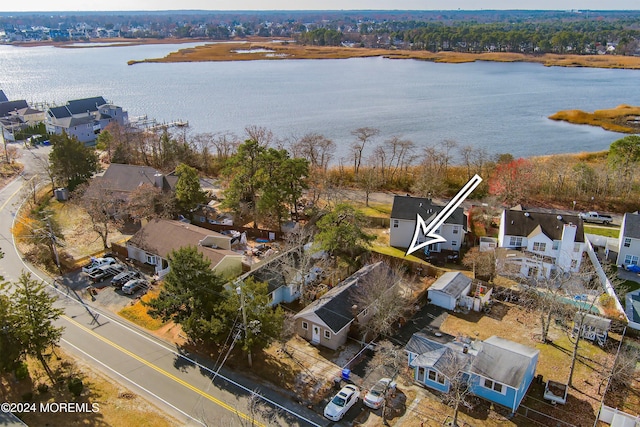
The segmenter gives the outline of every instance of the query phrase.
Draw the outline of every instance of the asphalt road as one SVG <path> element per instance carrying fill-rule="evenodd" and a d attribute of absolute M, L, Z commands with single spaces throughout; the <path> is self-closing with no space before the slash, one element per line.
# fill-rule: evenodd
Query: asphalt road
<path fill-rule="evenodd" d="M 7 280 L 15 281 L 24 270 L 50 284 L 49 291 L 58 297 L 56 305 L 64 308 L 66 314 L 58 321 L 65 329 L 61 343 L 63 348 L 150 401 L 174 417 L 184 425 L 216 425 L 225 426 L 246 425 L 317 426 L 330 424 L 327 420 L 290 399 L 243 376 L 220 369 L 220 375 L 212 381 L 214 375 L 213 362 L 202 361 L 191 355 L 183 353 L 176 347 L 164 342 L 114 315 L 92 306 L 90 301 L 84 301 L 80 295 L 61 285 L 52 286 L 52 279 L 24 262 L 15 248 L 10 230 L 23 193 L 21 189 L 37 169 L 32 153 L 48 155 L 45 149 L 24 151 L 21 161 L 26 165 L 24 174 L 0 190 L 0 246 L 6 255 L 0 261 L 0 272 Z"/>

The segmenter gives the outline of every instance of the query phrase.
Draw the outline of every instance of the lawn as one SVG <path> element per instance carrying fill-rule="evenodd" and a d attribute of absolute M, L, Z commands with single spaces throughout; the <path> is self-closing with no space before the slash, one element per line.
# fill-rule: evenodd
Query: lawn
<path fill-rule="evenodd" d="M 599 227 L 590 226 L 584 225 L 584 232 L 590 234 L 598 235 L 613 238 L 618 238 L 620 229 L 619 228 Z"/>
<path fill-rule="evenodd" d="M 493 335 L 497 335 L 540 350 L 539 360 L 536 373 L 542 375 L 544 380 L 550 379 L 561 382 L 567 382 L 573 345 L 565 329 L 561 325 L 553 324 L 550 330 L 550 343 L 544 344 L 539 341 L 540 331 L 539 320 L 537 315 L 511 303 L 496 302 L 488 316 L 473 312 L 466 314 L 450 314 L 444 322 L 441 328 L 444 332 L 457 336 L 467 336 L 473 339 L 483 340 Z M 576 425 L 593 425 L 602 396 L 598 391 L 603 372 L 607 372 L 610 368 L 615 350 L 616 338 L 615 334 L 611 334 L 608 349 L 603 349 L 583 339 L 580 344 L 573 383 L 575 388 L 570 389 L 567 404 L 562 406 L 554 407 L 543 401 L 541 391 L 532 386 L 524 404 L 529 407 Z"/>
<path fill-rule="evenodd" d="M 79 402 L 98 405 L 96 412 L 41 412 L 17 414 L 27 425 L 40 426 L 70 426 L 74 425 L 97 426 L 121 426 L 130 425 L 156 427 L 166 427 L 179 425 L 178 421 L 139 396 L 104 376 L 98 371 L 71 359 L 63 350 L 57 348 L 56 352 L 59 358 L 50 357 L 50 366 L 57 376 L 64 380 L 58 385 L 52 385 L 37 361 L 28 360 L 29 376 L 17 382 L 12 375 L 0 376 L 0 387 L 4 401 L 13 402 L 29 401 L 36 403 L 38 409 L 41 403 Z M 82 393 L 77 398 L 68 391 L 66 378 L 71 376 L 80 378 L 84 386 Z M 48 390 L 38 391 L 38 385 L 48 385 Z"/>
<path fill-rule="evenodd" d="M 152 317 L 148 314 L 147 309 L 143 304 L 143 302 L 147 302 L 155 298 L 159 295 L 160 291 L 158 288 L 154 290 L 150 291 L 133 304 L 126 307 L 119 311 L 119 315 L 146 329 L 154 331 L 159 329 L 166 324 L 161 319 Z"/>

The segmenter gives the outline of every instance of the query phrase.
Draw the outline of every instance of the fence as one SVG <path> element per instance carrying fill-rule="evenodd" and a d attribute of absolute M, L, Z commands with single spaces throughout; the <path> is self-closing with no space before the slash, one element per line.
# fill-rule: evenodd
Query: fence
<path fill-rule="evenodd" d="M 616 309 L 621 313 L 621 315 L 628 324 L 629 320 L 626 315 L 625 311 L 620 302 L 611 283 L 605 273 L 602 267 L 593 247 L 588 239 L 585 239 L 586 245 L 587 253 L 593 265 L 606 293 L 614 299 L 616 305 Z"/>
<path fill-rule="evenodd" d="M 196 218 L 192 218 L 192 224 L 204 228 L 217 232 L 230 231 L 246 232 L 247 237 L 265 239 L 270 241 L 275 240 L 279 240 L 283 237 L 283 233 L 279 231 L 248 227 L 245 227 L 233 225 L 213 224 L 207 221 L 196 220 Z"/>
<path fill-rule="evenodd" d="M 613 427 L 635 427 L 640 424 L 640 416 L 634 416 L 621 411 L 617 409 L 602 405 L 599 415 L 599 420 L 611 425 Z"/>

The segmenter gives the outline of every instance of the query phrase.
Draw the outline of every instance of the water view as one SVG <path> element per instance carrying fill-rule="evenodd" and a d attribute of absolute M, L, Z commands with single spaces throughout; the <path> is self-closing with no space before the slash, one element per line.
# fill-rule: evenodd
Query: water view
<path fill-rule="evenodd" d="M 65 49 L 49 47 L 22 48 L 0 45 L 0 86 L 10 99 L 24 99 L 33 103 L 41 101 L 63 103 L 67 100 L 101 95 L 129 111 L 130 116 L 147 115 L 160 121 L 189 120 L 191 133 L 228 132 L 243 136 L 245 127 L 251 125 L 266 126 L 282 139 L 316 132 L 333 139 L 340 147 L 335 159 L 347 157 L 353 129 L 366 126 L 380 128 L 379 141 L 395 136 L 413 140 L 420 147 L 451 139 L 462 145 L 486 146 L 490 153 L 510 153 L 516 156 L 602 150 L 624 135 L 589 127 L 551 121 L 548 116 L 562 109 L 594 110 L 614 107 L 621 104 L 640 105 L 638 85 L 639 71 L 578 68 L 552 68 L 526 63 L 499 63 L 441 64 L 412 60 L 393 60 L 378 58 L 338 60 L 294 60 L 126 65 L 128 60 L 161 57 L 172 51 L 194 45 L 153 45 Z"/>

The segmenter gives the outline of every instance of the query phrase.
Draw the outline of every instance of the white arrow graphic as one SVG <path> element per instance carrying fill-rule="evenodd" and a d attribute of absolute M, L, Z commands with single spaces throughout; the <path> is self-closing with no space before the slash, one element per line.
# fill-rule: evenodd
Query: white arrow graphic
<path fill-rule="evenodd" d="M 427 225 L 419 213 L 417 213 L 417 217 L 416 226 L 411 244 L 406 253 L 405 256 L 433 243 L 446 242 L 446 239 L 435 232 L 446 220 L 462 203 L 471 192 L 482 182 L 482 178 L 476 174 L 462 188 L 438 214 L 434 218 L 431 222 Z M 426 237 L 431 239 L 417 245 L 416 242 L 421 232 Z"/>

